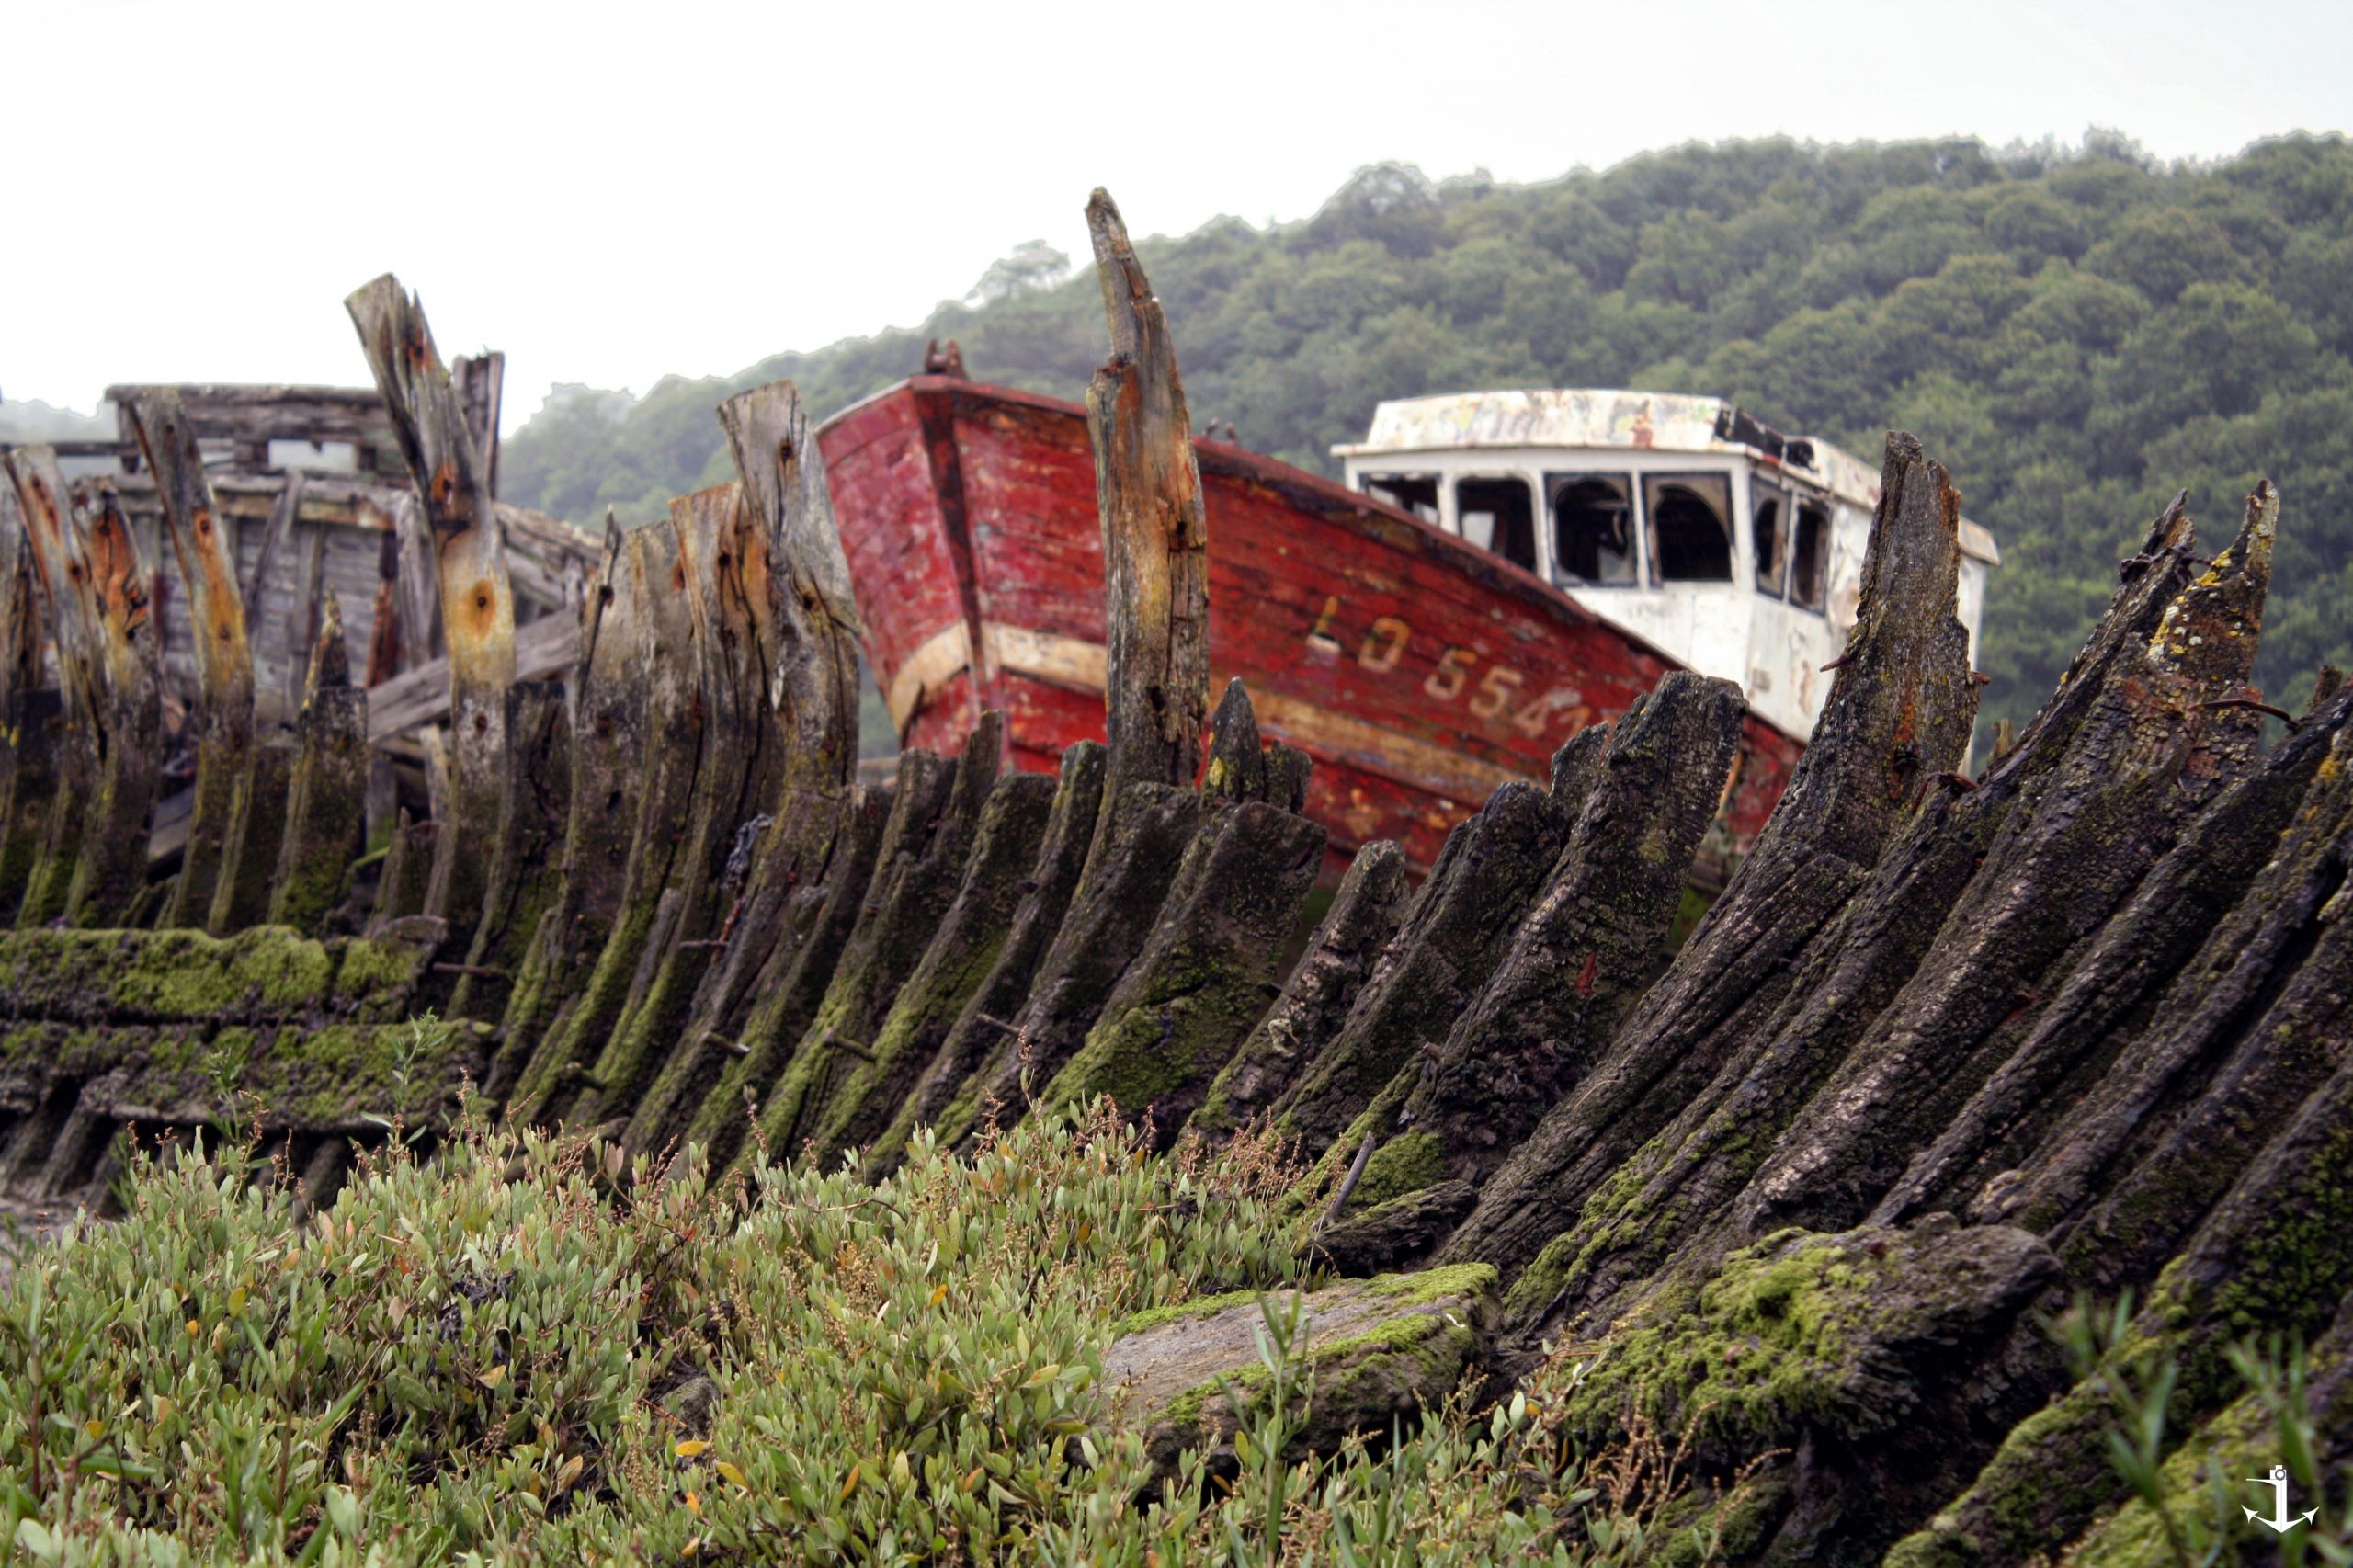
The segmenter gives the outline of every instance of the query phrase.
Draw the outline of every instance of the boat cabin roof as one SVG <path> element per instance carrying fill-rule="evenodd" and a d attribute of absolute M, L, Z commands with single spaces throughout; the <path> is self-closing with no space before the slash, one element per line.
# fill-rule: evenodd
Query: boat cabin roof
<path fill-rule="evenodd" d="M 1820 489 L 1869 513 L 1879 498 L 1879 472 L 1825 440 L 1783 435 L 1719 397 L 1615 389 L 1559 389 L 1461 392 L 1385 401 L 1378 404 L 1366 439 L 1332 448 L 1334 457 L 1350 459 L 1483 449 L 1610 449 L 1736 456 Z M 1991 566 L 1999 563 L 1998 549 L 1988 530 L 1963 518 L 1960 541 L 1963 552 Z"/>

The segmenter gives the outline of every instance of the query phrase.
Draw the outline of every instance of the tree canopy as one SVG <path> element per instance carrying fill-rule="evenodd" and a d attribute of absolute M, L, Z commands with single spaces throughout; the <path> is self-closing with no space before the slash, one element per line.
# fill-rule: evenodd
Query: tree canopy
<path fill-rule="evenodd" d="M 2353 658 L 2353 147 L 2342 136 L 2279 138 L 2215 164 L 2160 165 L 2118 137 L 2095 131 L 2082 146 L 1992 149 L 1975 141 L 1824 147 L 1779 141 L 1685 147 L 1525 187 L 1474 178 L 1437 183 L 1399 164 L 1364 169 L 1306 222 L 1261 229 L 1231 218 L 1141 246 L 1180 345 L 1190 404 L 1256 449 L 1330 473 L 1330 445 L 1359 437 L 1381 398 L 1504 387 L 1625 386 L 1727 396 L 1779 428 L 1822 436 L 1872 461 L 1888 427 L 1910 428 L 1952 469 L 1969 515 L 1995 532 L 2005 558 L 1989 588 L 1983 651 L 1989 713 L 2020 719 L 2050 690 L 2116 582 L 2116 564 L 2178 486 L 2219 541 L 2257 476 L 2273 477 L 2285 499 L 2275 585 L 2258 676 L 2277 699 L 2299 707 L 2318 663 Z M 975 377 L 1076 398 L 1103 351 L 1095 282 L 1033 242 L 918 327 L 768 358 L 731 379 L 663 381 L 642 399 L 568 388 L 510 439 L 501 462 L 507 498 L 591 523 L 610 505 L 630 521 L 731 472 L 710 406 L 733 390 L 787 374 L 827 414 L 916 370 L 926 337 L 956 337 Z"/>

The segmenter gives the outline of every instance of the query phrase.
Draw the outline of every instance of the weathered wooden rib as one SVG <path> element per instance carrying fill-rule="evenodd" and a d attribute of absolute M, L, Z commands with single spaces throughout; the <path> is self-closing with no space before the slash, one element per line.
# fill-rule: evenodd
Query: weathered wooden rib
<path fill-rule="evenodd" d="M 330 589 L 311 660 L 296 736 L 296 755 L 269 902 L 269 922 L 321 936 L 325 918 L 344 896 L 347 868 L 365 846 L 367 692 L 351 684 L 338 601 Z"/>
<path fill-rule="evenodd" d="M 1218 1074 L 1203 1104 L 1186 1125 L 1208 1137 L 1233 1133 L 1268 1111 L 1309 1064 L 1312 1051 L 1336 1032 L 1403 917 L 1408 899 L 1404 854 L 1392 841 L 1376 840 L 1358 850 L 1336 891 L 1327 915 L 1285 982 L 1281 995 Z"/>
<path fill-rule="evenodd" d="M 1086 213 L 1112 348 L 1086 393 L 1105 561 L 1108 753 L 1107 790 L 1115 803 L 1137 781 L 1191 786 L 1200 767 L 1200 741 L 1208 715 L 1208 539 L 1188 408 L 1165 315 L 1134 254 L 1119 210 L 1100 187 L 1090 198 Z"/>
<path fill-rule="evenodd" d="M 977 1086 L 1002 1077 L 1002 1062 L 1018 1055 L 1019 1030 L 1006 1019 L 1019 1016 L 1037 971 L 1063 924 L 1087 858 L 1102 799 L 1107 756 L 1100 742 L 1080 742 L 1065 751 L 1042 841 L 1006 937 L 984 977 L 958 1013 L 935 1053 L 874 1144 L 871 1160 L 876 1169 L 890 1168 L 918 1127 L 969 1130 L 982 1115 Z"/>
<path fill-rule="evenodd" d="M 1358 1166 L 1355 1203 L 1335 1202 L 1324 1210 L 1326 1221 L 1353 1221 L 1319 1236 L 1321 1247 L 1353 1271 L 1397 1267 L 1438 1245 L 1496 1168 L 1587 1072 L 1664 963 L 1668 932 L 1732 762 L 1745 706 L 1732 684 L 1677 671 L 1616 722 L 1596 776 L 1569 786 L 1585 800 L 1567 844 L 1487 983 L 1434 1047 L 1403 1065 L 1381 1095 L 1335 1147 L 1352 1152 L 1372 1140 L 1372 1155 Z"/>
<path fill-rule="evenodd" d="M 188 597 L 199 687 L 193 713 L 199 763 L 181 866 L 161 923 L 170 926 L 194 924 L 210 910 L 233 803 L 254 739 L 255 677 L 243 603 L 230 544 L 220 527 L 193 427 L 176 392 L 162 388 L 120 404 L 148 469 L 154 474 L 167 533 Z"/>
<path fill-rule="evenodd" d="M 442 364 L 419 301 L 387 273 L 346 300 L 434 537 L 444 640 L 449 653 L 450 797 L 438 826 L 430 913 L 448 921 L 453 947 L 465 951 L 481 911 L 492 866 L 505 767 L 506 691 L 517 676 L 515 609 L 503 529 L 494 510 L 482 436 L 470 423 L 466 400 Z"/>
<path fill-rule="evenodd" d="M 35 924 L 61 915 L 71 924 L 108 925 L 124 919 L 145 882 L 147 828 L 161 767 L 161 682 L 157 638 L 134 541 L 111 490 L 102 492 L 85 525 L 48 448 L 29 446 L 6 456 L 56 644 L 68 726 L 67 768 L 51 810 L 51 832 L 18 919 Z"/>

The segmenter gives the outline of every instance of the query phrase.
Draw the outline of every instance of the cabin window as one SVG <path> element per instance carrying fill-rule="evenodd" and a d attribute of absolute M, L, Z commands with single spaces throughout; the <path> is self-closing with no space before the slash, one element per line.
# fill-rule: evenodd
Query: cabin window
<path fill-rule="evenodd" d="M 1785 493 L 1752 482 L 1752 546 L 1754 554 L 1756 588 L 1760 594 L 1778 599 L 1784 596 L 1787 560 L 1789 504 Z"/>
<path fill-rule="evenodd" d="M 1631 476 L 1552 473 L 1545 476 L 1554 536 L 1556 570 L 1581 585 L 1632 585 L 1636 574 Z"/>
<path fill-rule="evenodd" d="M 1654 582 L 1730 582 L 1733 578 L 1729 475 L 1719 473 L 1675 473 L 1646 475 L 1643 483 Z"/>
<path fill-rule="evenodd" d="M 1827 506 L 1808 501 L 1797 506 L 1790 569 L 1790 603 L 1818 613 L 1825 609 L 1830 523 Z"/>
<path fill-rule="evenodd" d="M 1363 482 L 1364 493 L 1375 500 L 1404 511 L 1433 525 L 1440 522 L 1438 478 L 1436 474 L 1385 473 L 1365 475 Z"/>
<path fill-rule="evenodd" d="M 1532 501 L 1527 482 L 1514 478 L 1467 478 L 1457 481 L 1455 500 L 1463 539 L 1531 572 L 1537 567 Z"/>

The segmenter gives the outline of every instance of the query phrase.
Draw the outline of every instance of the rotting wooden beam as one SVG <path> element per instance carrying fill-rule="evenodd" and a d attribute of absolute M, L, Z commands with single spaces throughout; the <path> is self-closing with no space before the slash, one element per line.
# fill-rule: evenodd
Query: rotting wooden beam
<path fill-rule="evenodd" d="M 1107 620 L 1108 798 L 1117 804 L 1130 785 L 1142 781 L 1190 787 L 1199 770 L 1201 737 L 1209 713 L 1208 535 L 1188 410 L 1165 317 L 1130 243 L 1120 214 L 1106 191 L 1097 189 L 1086 209 L 1111 343 L 1111 356 L 1091 380 L 1086 396 L 1103 541 Z"/>
<path fill-rule="evenodd" d="M 46 920 L 61 914 L 72 924 L 114 924 L 123 919 L 145 885 L 147 835 L 161 766 L 161 655 L 134 540 L 110 490 L 102 491 L 85 530 L 51 449 L 37 446 L 17 449 L 6 458 L 57 640 L 61 677 L 68 695 L 68 729 L 78 729 L 66 789 L 59 790 L 48 847 L 18 919 Z M 68 870 L 68 839 L 74 844 L 62 901 L 56 893 Z"/>
<path fill-rule="evenodd" d="M 1347 1273 L 1404 1266 L 1444 1241 L 1483 1182 L 1606 1049 L 1620 1020 L 1663 967 L 1669 931 L 1701 839 L 1722 793 L 1746 708 L 1733 684 L 1677 670 L 1620 717 L 1565 848 L 1487 984 L 1443 1034 L 1443 1044 L 1408 1062 L 1335 1148 L 1354 1151 L 1368 1133 L 1376 1144 L 1361 1173 L 1374 1204 L 1334 1203 L 1318 1244 Z"/>
<path fill-rule="evenodd" d="M 365 846 L 367 692 L 351 684 L 339 604 L 331 587 L 325 593 L 319 631 L 313 642 L 297 732 L 298 751 L 270 902 L 270 921 L 318 935 L 324 918 L 342 901 L 348 865 Z"/>
<path fill-rule="evenodd" d="M 503 1017 L 542 915 L 559 903 L 570 800 L 571 738 L 562 686 L 549 681 L 518 681 L 508 692 L 508 771 L 497 838 L 498 861 L 461 977 L 448 1005 L 451 1016 L 494 1022 Z"/>
<path fill-rule="evenodd" d="M 204 926 L 210 935 L 222 937 L 267 921 L 298 754 L 295 743 L 280 728 L 251 751 L 233 801 L 222 852 L 222 867 Z"/>
<path fill-rule="evenodd" d="M 1324 858 L 1326 831 L 1294 810 L 1304 785 L 1280 748 L 1270 756 L 1262 747 L 1246 692 L 1237 679 L 1220 707 L 1200 828 L 1191 839 L 1147 941 L 1112 990 L 1080 1050 L 1044 1089 L 1040 1104 L 1082 1111 L 1097 1095 L 1110 1096 L 1129 1119 L 1148 1121 L 1158 1145 L 1166 1148 L 1278 994 L 1281 955 Z M 1268 801 L 1269 788 L 1282 790 L 1282 801 Z"/>
<path fill-rule="evenodd" d="M 549 1122 L 565 1116 L 588 1086 L 589 1071 L 630 1004 L 647 948 L 661 933 L 663 903 L 694 804 L 701 756 L 700 688 L 690 648 L 693 631 L 682 552 L 673 517 L 628 534 L 642 594 L 634 604 L 639 653 L 628 679 L 608 689 L 631 712 L 620 727 L 639 736 L 637 806 L 606 939 L 581 958 L 592 967 L 578 981 L 565 1017 L 542 1036 L 518 1082 L 509 1112 L 530 1122 Z"/>
<path fill-rule="evenodd" d="M 452 944 L 470 944 L 493 867 L 506 746 L 506 692 L 517 676 L 514 604 L 502 528 L 494 510 L 483 456 L 467 415 L 468 403 L 440 361 L 420 301 L 387 273 L 346 300 L 433 532 L 449 676 L 451 784 L 448 817 L 437 830 L 433 913 L 449 921 Z"/>
<path fill-rule="evenodd" d="M 0 471 L 0 761 L 6 770 L 0 777 L 0 923 L 12 918 L 27 889 L 55 795 L 61 728 L 56 694 L 39 692 L 43 643 L 34 568 L 16 488 Z"/>
<path fill-rule="evenodd" d="M 157 486 L 165 528 L 190 600 L 191 639 L 198 676 L 198 699 L 193 716 L 199 763 L 181 868 L 159 923 L 169 927 L 197 925 L 210 915 L 234 800 L 254 739 L 255 672 L 233 548 L 220 522 L 191 423 L 174 391 L 165 388 L 137 393 L 119 404 Z"/>
<path fill-rule="evenodd" d="M 626 1116 L 675 1046 L 711 954 L 710 944 L 734 891 L 726 874 L 745 824 L 771 812 L 779 767 L 779 740 L 767 717 L 766 658 L 756 599 L 763 608 L 767 545 L 740 484 L 729 483 L 673 500 L 670 516 L 679 558 L 699 756 L 693 789 L 676 837 L 666 890 L 675 894 L 675 915 L 657 943 L 642 955 L 624 1006 L 593 1070 L 598 1103 Z"/>
<path fill-rule="evenodd" d="M 272 574 L 277 558 L 299 520 L 309 480 L 301 469 L 288 472 L 269 508 L 257 546 L 253 571 L 241 590 L 242 611 L 248 628 L 259 622 L 266 585 Z"/>
<path fill-rule="evenodd" d="M 901 1153 L 918 1128 L 928 1125 L 971 1126 L 975 1085 L 993 1078 L 988 1066 L 1017 1055 L 1018 1038 L 1004 1020 L 1022 1012 L 1039 965 L 1053 942 L 1080 881 L 1102 802 L 1105 748 L 1092 740 L 1073 744 L 1062 756 L 1058 784 L 1035 865 L 1022 884 L 1023 895 L 987 973 L 966 1001 L 891 1121 L 875 1140 L 871 1165 L 878 1173 L 895 1167 Z"/>
<path fill-rule="evenodd" d="M 737 1040 L 749 1050 L 731 1063 L 698 1110 L 687 1136 L 710 1149 L 714 1163 L 733 1156 L 746 1125 L 743 1109 L 746 1094 L 760 1099 L 765 1116 L 768 1094 L 810 1041 L 832 1036 L 865 1045 L 880 1015 L 876 1007 L 910 972 L 954 889 L 953 873 L 942 871 L 945 858 L 933 852 L 935 837 L 968 842 L 952 809 L 970 801 L 957 790 L 958 763 L 915 747 L 899 755 L 889 813 L 871 869 L 848 908 L 855 919 L 828 962 L 798 962 L 754 1006 Z"/>
<path fill-rule="evenodd" d="M 636 683 L 644 658 L 648 626 L 647 541 L 623 533 L 608 515 L 605 554 L 574 623 L 580 652 L 573 675 L 574 688 L 570 801 L 558 900 L 541 919 L 506 1004 L 504 1040 L 485 1079 L 485 1094 L 504 1103 L 602 948 L 620 901 L 633 836 L 644 758 L 643 712 Z"/>
<path fill-rule="evenodd" d="M 946 804 L 926 823 L 909 818 L 906 833 L 879 869 L 868 901 L 875 917 L 864 923 L 845 950 L 806 1032 L 783 1059 L 784 1069 L 766 1093 L 761 1123 L 770 1146 L 794 1150 L 818 1133 L 833 1095 L 863 1064 L 875 1064 L 875 1043 L 894 1002 L 941 930 L 960 886 L 1001 767 L 1006 721 L 1002 712 L 991 710 L 972 730 L 953 768 Z"/>
<path fill-rule="evenodd" d="M 1888 437 L 1856 619 L 1811 745 L 1768 824 L 1732 883 L 1661 980 L 1646 993 L 1594 1069 L 1487 1184 L 1458 1244 L 1487 1256 L 1532 1255 L 1596 1184 L 1666 1127 L 1722 1066 L 1770 1035 L 1817 935 L 1833 943 L 1830 930 L 1913 816 L 1926 780 L 1960 765 L 1976 710 L 1964 630 L 1955 618 L 1960 501 L 1943 467 L 1927 460 L 1915 437 L 1898 431 Z M 1854 1027 L 1852 998 L 1825 1011 L 1831 1028 Z"/>
<path fill-rule="evenodd" d="M 673 1041 L 630 1122 L 631 1146 L 663 1137 L 692 1117 L 711 1080 L 697 1042 L 741 1025 L 745 991 L 780 941 L 797 940 L 821 907 L 813 893 L 837 858 L 836 837 L 844 829 L 857 749 L 857 618 L 824 471 L 797 389 L 788 379 L 740 392 L 716 410 L 736 465 L 744 507 L 729 538 L 730 564 L 714 577 L 718 621 L 754 655 L 756 705 L 762 710 L 758 771 L 733 799 L 733 841 L 705 840 L 705 853 L 726 851 L 709 879 L 723 896 L 708 910 L 693 911 L 632 1028 L 658 1028 Z M 692 991 L 681 1014 L 680 981 L 691 976 Z"/>
<path fill-rule="evenodd" d="M 461 356 L 450 365 L 452 387 L 463 407 L 466 425 L 481 460 L 478 476 L 483 495 L 494 498 L 497 491 L 500 443 L 500 423 L 503 399 L 504 353 L 492 351 L 477 356 Z"/>

